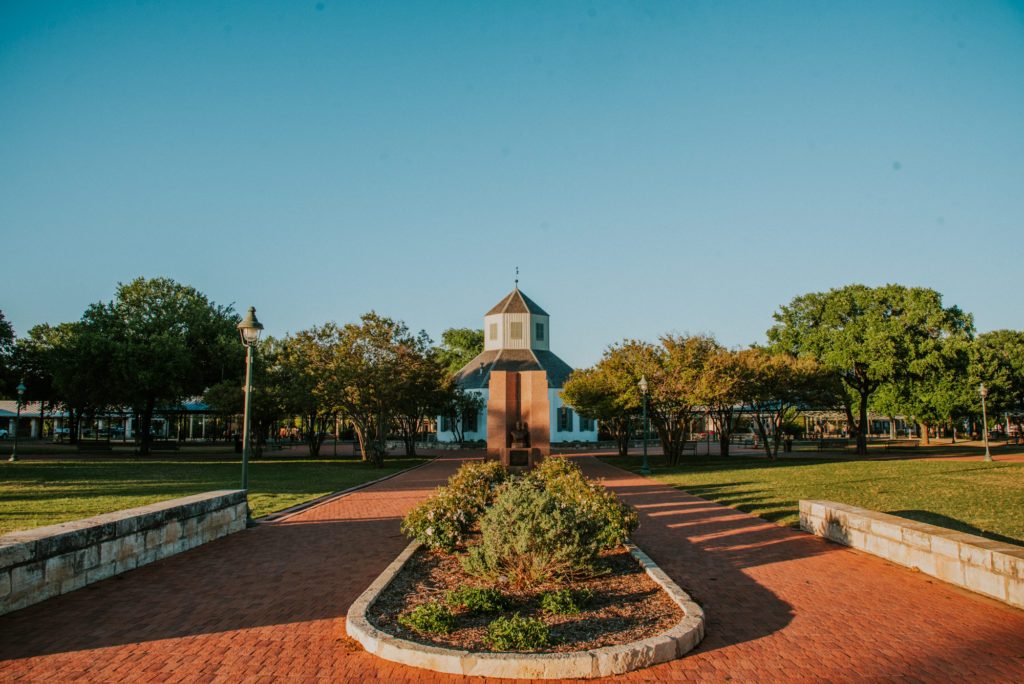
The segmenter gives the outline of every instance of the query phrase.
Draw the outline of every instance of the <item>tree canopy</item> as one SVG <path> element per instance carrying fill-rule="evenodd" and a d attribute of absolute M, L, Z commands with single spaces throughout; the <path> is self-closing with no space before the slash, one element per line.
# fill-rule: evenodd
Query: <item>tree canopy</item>
<path fill-rule="evenodd" d="M 886 383 L 912 381 L 928 376 L 942 354 L 944 342 L 950 339 L 969 339 L 973 332 L 973 318 L 956 307 L 942 307 L 941 294 L 929 289 L 889 285 L 873 288 L 862 285 L 851 285 L 842 288 L 799 296 L 773 315 L 777 322 L 768 332 L 768 338 L 776 349 L 798 356 L 813 358 L 841 380 L 844 391 L 843 402 L 852 431 L 856 434 L 858 453 L 866 454 L 867 410 L 873 393 Z"/>
<path fill-rule="evenodd" d="M 451 374 L 456 373 L 474 358 L 484 350 L 484 333 L 482 329 L 457 328 L 450 328 L 443 331 L 441 345 L 437 349 L 438 362 Z"/>

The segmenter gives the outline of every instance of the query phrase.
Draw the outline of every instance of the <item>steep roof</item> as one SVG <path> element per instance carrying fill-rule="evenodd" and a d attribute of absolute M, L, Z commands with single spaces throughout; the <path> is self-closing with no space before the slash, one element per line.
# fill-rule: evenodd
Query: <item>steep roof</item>
<path fill-rule="evenodd" d="M 574 369 L 550 351 L 531 349 L 499 349 L 482 352 L 462 368 L 454 377 L 463 389 L 479 389 L 488 387 L 491 370 L 520 372 L 542 370 L 547 372 L 548 388 L 562 388 Z"/>
<path fill-rule="evenodd" d="M 485 315 L 501 314 L 506 313 L 528 313 L 547 316 L 547 312 L 528 297 L 519 291 L 517 287 L 506 296 Z"/>

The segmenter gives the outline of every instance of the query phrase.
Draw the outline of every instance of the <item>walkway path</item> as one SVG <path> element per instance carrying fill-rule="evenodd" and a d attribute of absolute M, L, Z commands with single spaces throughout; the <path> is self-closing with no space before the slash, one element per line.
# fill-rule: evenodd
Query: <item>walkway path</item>
<path fill-rule="evenodd" d="M 462 461 L 453 453 L 387 481 L 277 522 L 264 525 L 0 618 L 0 681 L 363 681 L 458 681 L 452 677 L 387 663 L 353 647 L 345 635 L 344 616 L 349 605 L 407 543 L 398 530 L 401 515 L 453 472 Z M 939 682 L 974 677 L 987 682 L 1024 681 L 1024 613 L 864 555 L 640 478 L 583 456 L 577 458 L 588 474 L 601 476 L 642 513 L 642 524 L 633 539 L 706 608 L 709 618 L 707 637 L 696 652 L 683 659 L 625 676 L 629 681 L 860 681 L 893 678 Z"/>

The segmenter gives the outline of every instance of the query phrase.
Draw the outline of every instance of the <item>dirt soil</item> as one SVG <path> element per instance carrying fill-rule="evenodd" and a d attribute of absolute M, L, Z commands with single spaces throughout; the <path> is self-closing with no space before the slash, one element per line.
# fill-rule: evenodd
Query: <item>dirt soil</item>
<path fill-rule="evenodd" d="M 496 586 L 506 596 L 506 607 L 502 614 L 509 615 L 517 612 L 524 617 L 537 617 L 549 626 L 551 645 L 536 652 L 570 652 L 623 644 L 660 634 L 678 623 L 683 617 L 682 611 L 646 573 L 624 547 L 602 553 L 599 558 L 609 572 L 572 584 L 573 589 L 590 588 L 595 596 L 575 615 L 550 615 L 541 610 L 539 603 L 541 592 L 562 589 L 565 585 L 545 585 L 519 590 L 506 584 Z M 421 644 L 489 653 L 481 638 L 487 634 L 487 625 L 499 615 L 469 615 L 464 608 L 453 609 L 458 621 L 456 629 L 448 634 L 424 635 L 400 625 L 397 617 L 418 605 L 433 600 L 444 601 L 446 591 L 465 586 L 490 586 L 485 582 L 462 571 L 460 557 L 429 551 L 421 546 L 366 614 L 370 623 L 384 632 Z"/>

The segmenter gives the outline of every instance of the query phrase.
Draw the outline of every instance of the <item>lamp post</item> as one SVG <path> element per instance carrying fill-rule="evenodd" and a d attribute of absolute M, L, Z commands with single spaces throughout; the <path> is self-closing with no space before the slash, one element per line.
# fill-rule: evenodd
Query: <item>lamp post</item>
<path fill-rule="evenodd" d="M 16 420 L 14 426 L 14 441 L 11 455 L 8 462 L 13 462 L 17 461 L 17 450 L 19 433 L 20 413 L 24 394 L 27 388 L 25 387 L 23 379 L 16 388 L 18 397 L 17 399 Z"/>
<path fill-rule="evenodd" d="M 264 326 L 256 319 L 254 307 L 250 307 L 246 318 L 237 325 L 240 334 L 242 343 L 246 348 L 246 374 L 244 392 L 243 441 L 243 458 L 242 485 L 246 498 L 246 524 L 248 528 L 256 525 L 251 516 L 251 509 L 248 504 L 247 469 L 251 447 L 250 432 L 251 397 L 252 387 L 252 367 L 253 351 L 259 340 L 260 332 Z"/>
<path fill-rule="evenodd" d="M 987 423 L 986 400 L 988 394 L 988 390 L 983 383 L 979 385 L 979 392 L 982 401 L 983 415 L 983 436 L 985 447 L 985 454 L 984 461 L 988 461 L 990 462 L 993 460 L 990 453 L 987 432 Z"/>
<path fill-rule="evenodd" d="M 641 470 L 641 474 L 652 474 L 648 464 L 648 434 L 647 411 L 647 398 L 648 384 L 644 374 L 638 384 L 642 394 L 643 402 L 642 417 L 644 428 L 643 453 L 643 462 Z"/>

